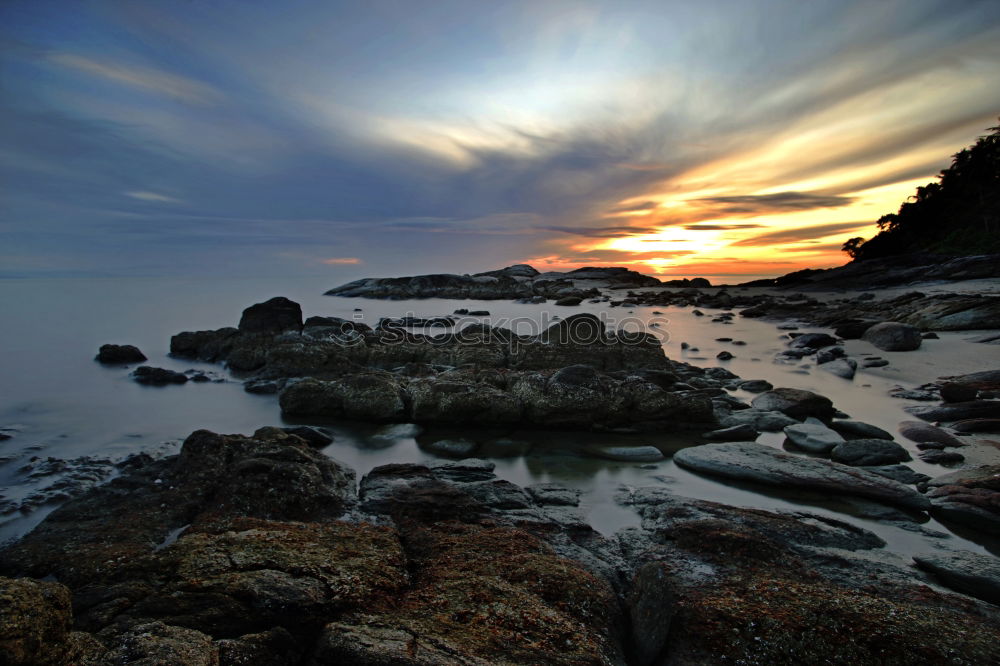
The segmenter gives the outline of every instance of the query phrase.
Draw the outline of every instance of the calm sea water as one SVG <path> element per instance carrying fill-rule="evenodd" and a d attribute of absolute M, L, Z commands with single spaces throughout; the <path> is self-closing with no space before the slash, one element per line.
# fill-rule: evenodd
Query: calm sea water
<path fill-rule="evenodd" d="M 393 302 L 326 297 L 323 292 L 336 284 L 318 279 L 148 279 L 0 280 L 0 298 L 4 321 L 0 331 L 0 427 L 14 428 L 14 438 L 0 443 L 0 495 L 17 500 L 54 479 L 29 479 L 23 466 L 35 457 L 72 460 L 84 456 L 118 459 L 134 452 L 170 453 L 194 429 L 205 428 L 224 433 L 249 433 L 262 426 L 283 424 L 276 397 L 248 395 L 237 381 L 148 388 L 131 381 L 125 368 L 100 366 L 92 358 L 103 343 L 135 344 L 149 357 L 149 364 L 183 371 L 197 367 L 227 376 L 221 367 L 169 358 L 169 337 L 176 332 L 235 325 L 246 306 L 282 294 L 302 304 L 304 314 L 355 317 L 373 325 L 381 316 L 432 316 L 448 314 L 458 307 L 489 310 L 493 324 L 511 322 L 523 333 L 546 326 L 553 318 L 583 311 L 605 314 L 614 325 L 628 318 L 633 325 L 657 321 L 667 355 L 703 366 L 724 365 L 745 379 L 764 378 L 776 385 L 803 388 L 831 397 L 837 407 L 854 417 L 894 432 L 898 422 L 910 417 L 901 408 L 912 403 L 887 397 L 887 390 L 898 383 L 911 385 L 943 375 L 982 369 L 982 346 L 969 346 L 964 334 L 943 334 L 936 354 L 929 346 L 904 356 L 881 353 L 894 361 L 888 368 L 861 372 L 852 383 L 810 366 L 773 364 L 773 355 L 784 348 L 782 333 L 772 323 L 736 318 L 732 325 L 718 324 L 680 308 L 635 308 L 633 312 L 594 303 L 572 309 L 491 301 L 418 300 Z M 933 520 L 924 526 L 950 534 L 943 540 L 854 516 L 848 505 L 806 494 L 754 488 L 693 475 L 667 460 L 650 466 L 611 462 L 579 455 L 582 445 L 608 443 L 654 444 L 667 452 L 699 442 L 689 433 L 664 433 L 630 437 L 574 433 L 563 434 L 507 433 L 533 446 L 527 456 L 495 459 L 498 475 L 522 485 L 555 480 L 580 489 L 591 523 L 605 534 L 638 521 L 633 512 L 615 503 L 615 494 L 633 486 L 668 484 L 677 494 L 747 506 L 792 510 L 808 509 L 860 524 L 881 534 L 895 550 L 906 553 L 925 550 L 943 542 L 953 547 L 998 549 L 975 534 L 953 534 Z M 384 437 L 378 426 L 328 422 L 337 439 L 325 452 L 364 474 L 377 465 L 431 459 L 412 437 Z M 46 506 L 25 515 L 19 513 L 0 518 L 0 541 L 25 533 L 55 507 Z M 910 466 L 934 476 L 947 470 L 915 460 Z M 729 349 L 738 357 L 723 364 L 714 358 L 721 349 Z M 718 336 L 747 341 L 744 348 L 714 341 Z M 779 445 L 782 436 L 763 435 L 761 441 Z M 696 352 L 679 350 L 682 340 L 700 349 Z M 848 350 L 864 352 L 860 342 L 851 342 Z"/>

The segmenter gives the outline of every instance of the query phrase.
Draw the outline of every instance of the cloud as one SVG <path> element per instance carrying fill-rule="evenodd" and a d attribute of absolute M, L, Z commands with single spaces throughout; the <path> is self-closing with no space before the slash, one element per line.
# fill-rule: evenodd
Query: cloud
<path fill-rule="evenodd" d="M 619 237 L 646 234 L 656 231 L 659 228 L 655 226 L 615 226 L 593 227 L 576 227 L 554 225 L 550 226 L 536 227 L 541 230 L 549 231 L 591 238 L 615 238 Z"/>
<path fill-rule="evenodd" d="M 873 227 L 874 223 L 870 221 L 833 223 L 809 226 L 773 232 L 735 241 L 730 246 L 757 247 L 811 240 L 842 232 L 849 232 Z"/>
<path fill-rule="evenodd" d="M 763 195 L 743 195 L 708 197 L 693 200 L 718 213 L 763 215 L 773 213 L 839 207 L 848 205 L 854 201 L 852 197 L 806 192 L 793 192 L 789 191 Z"/>
<path fill-rule="evenodd" d="M 722 231 L 746 229 L 758 228 L 762 228 L 764 225 L 750 223 L 744 224 L 707 224 L 697 224 L 685 225 L 684 229 L 692 231 Z"/>
<path fill-rule="evenodd" d="M 659 206 L 659 203 L 655 201 L 645 201 L 639 203 L 617 206 L 612 209 L 608 212 L 612 214 L 621 213 L 626 213 L 647 211 L 655 209 Z"/>
<path fill-rule="evenodd" d="M 46 59 L 50 62 L 123 84 L 177 99 L 194 105 L 209 105 L 219 103 L 223 98 L 222 92 L 207 84 L 157 69 L 124 65 L 116 63 L 103 62 L 70 53 L 54 52 L 47 55 Z"/>
<path fill-rule="evenodd" d="M 322 260 L 322 264 L 333 265 L 355 265 L 363 263 L 360 258 L 352 257 L 335 257 L 333 258 L 327 258 Z"/>
<path fill-rule="evenodd" d="M 153 192 L 139 190 L 141 191 L 133 191 L 125 192 L 124 195 L 141 201 L 167 203 L 184 203 L 179 199 L 173 197 Z"/>

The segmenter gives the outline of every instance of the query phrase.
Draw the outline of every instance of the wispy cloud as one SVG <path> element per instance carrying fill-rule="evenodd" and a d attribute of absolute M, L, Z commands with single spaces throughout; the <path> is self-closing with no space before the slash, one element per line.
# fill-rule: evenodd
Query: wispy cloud
<path fill-rule="evenodd" d="M 322 264 L 333 265 L 357 265 L 363 263 L 361 259 L 356 257 L 333 257 L 331 258 L 326 258 L 322 260 Z"/>
<path fill-rule="evenodd" d="M 855 221 L 851 222 L 824 224 L 781 230 L 735 241 L 730 244 L 734 246 L 747 247 L 766 246 L 803 241 L 820 238 L 834 234 L 851 232 L 873 227 L 873 223 L 869 221 Z"/>
<path fill-rule="evenodd" d="M 141 201 L 163 203 L 184 203 L 180 199 L 159 193 L 148 191 L 137 190 L 125 192 L 125 196 Z"/>
<path fill-rule="evenodd" d="M 749 214 L 758 215 L 779 212 L 798 211 L 845 206 L 855 201 L 852 197 L 806 192 L 781 192 L 772 194 L 719 196 L 694 199 L 696 203 L 702 204 L 720 214 Z"/>
<path fill-rule="evenodd" d="M 202 82 L 153 68 L 135 66 L 98 60 L 70 53 L 54 52 L 47 55 L 47 60 L 61 66 L 70 68 L 122 84 L 180 100 L 190 104 L 203 105 L 215 104 L 223 100 L 223 94 L 215 88 Z"/>

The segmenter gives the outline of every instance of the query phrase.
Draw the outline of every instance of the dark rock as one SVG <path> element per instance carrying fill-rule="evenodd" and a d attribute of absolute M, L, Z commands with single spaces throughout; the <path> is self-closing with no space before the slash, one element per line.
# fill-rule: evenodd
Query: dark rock
<path fill-rule="evenodd" d="M 313 448 L 320 449 L 324 448 L 334 441 L 334 437 L 323 429 L 315 427 L 305 426 L 282 427 L 283 432 L 300 438 Z"/>
<path fill-rule="evenodd" d="M 548 506 L 578 506 L 580 501 L 580 491 L 576 489 L 572 489 L 557 483 L 544 483 L 533 485 L 525 488 L 538 504 Z"/>
<path fill-rule="evenodd" d="M 746 424 L 758 431 L 771 432 L 780 432 L 787 426 L 795 424 L 799 422 L 778 411 L 766 411 L 755 409 L 736 411 L 720 420 L 721 425 L 728 427 Z"/>
<path fill-rule="evenodd" d="M 987 419 L 1000 418 L 1000 400 L 976 400 L 968 402 L 954 403 L 938 406 L 930 406 L 924 407 L 918 406 L 905 408 L 908 412 L 926 421 L 954 421 L 985 418 Z"/>
<path fill-rule="evenodd" d="M 726 360 L 730 360 L 735 357 L 733 354 L 725 350 L 720 352 L 716 356 L 717 359 L 725 361 Z"/>
<path fill-rule="evenodd" d="M 574 306 L 578 305 L 582 302 L 583 298 L 576 296 L 569 296 L 558 299 L 554 303 L 554 305 L 561 306 Z"/>
<path fill-rule="evenodd" d="M 872 321 L 856 321 L 841 324 L 836 327 L 834 332 L 836 336 L 845 340 L 861 339 L 865 332 L 878 322 Z"/>
<path fill-rule="evenodd" d="M 913 556 L 913 560 L 921 568 L 934 574 L 947 586 L 958 591 L 995 604 L 1000 605 L 1000 560 L 995 556 L 967 551 L 949 551 L 917 554 Z"/>
<path fill-rule="evenodd" d="M 1000 534 L 1000 465 L 985 465 L 977 467 L 968 468 L 936 477 L 927 483 L 931 487 L 927 493 L 932 503 L 932 515 L 941 520 L 959 523 L 980 531 L 996 534 Z"/>
<path fill-rule="evenodd" d="M 806 333 L 795 337 L 790 343 L 790 346 L 796 348 L 807 348 L 816 350 L 825 347 L 835 346 L 837 343 L 837 339 L 827 334 L 821 333 Z"/>
<path fill-rule="evenodd" d="M 862 497 L 917 510 L 924 510 L 930 507 L 930 502 L 911 488 L 881 476 L 856 468 L 818 459 L 801 457 L 779 451 L 765 445 L 748 442 L 709 444 L 683 449 L 674 455 L 674 461 L 682 467 L 707 474 L 770 485 L 805 488 L 821 492 Z"/>
<path fill-rule="evenodd" d="M 467 458 L 474 455 L 479 447 L 478 443 L 464 439 L 440 439 L 424 444 L 423 448 L 435 454 L 449 457 L 459 459 Z"/>
<path fill-rule="evenodd" d="M 843 437 L 831 429 L 819 423 L 803 423 L 786 426 L 783 430 L 787 438 L 796 446 L 804 450 L 816 453 L 827 453 L 845 441 Z"/>
<path fill-rule="evenodd" d="M 490 316 L 490 312 L 486 310 L 473 310 L 468 313 L 469 316 L 480 317 Z"/>
<path fill-rule="evenodd" d="M 635 446 L 594 445 L 586 447 L 587 452 L 599 458 L 624 462 L 657 462 L 664 459 L 663 453 L 654 446 L 645 445 Z"/>
<path fill-rule="evenodd" d="M 847 420 L 836 420 L 829 423 L 829 427 L 843 436 L 846 440 L 859 439 L 879 439 L 892 440 L 893 436 L 886 431 L 873 425 L 857 421 Z"/>
<path fill-rule="evenodd" d="M 920 330 L 913 326 L 897 322 L 882 322 L 871 327 L 864 332 L 862 339 L 872 344 L 883 351 L 911 351 L 919 348 L 922 340 Z"/>
<path fill-rule="evenodd" d="M 853 379 L 857 369 L 857 363 L 854 359 L 844 358 L 840 358 L 824 363 L 819 366 L 822 369 L 845 379 Z"/>
<path fill-rule="evenodd" d="M 965 446 L 966 444 L 954 436 L 938 427 L 918 421 L 904 421 L 899 424 L 899 431 L 904 437 L 920 444 L 926 445 L 930 444 L 935 446 L 925 448 L 940 448 Z"/>
<path fill-rule="evenodd" d="M 101 363 L 106 364 L 125 364 L 136 363 L 148 360 L 146 356 L 136 347 L 132 345 L 123 345 L 105 344 L 100 347 L 96 360 Z"/>
<path fill-rule="evenodd" d="M 966 459 L 963 455 L 953 451 L 946 451 L 939 449 L 931 449 L 920 452 L 919 456 L 924 462 L 943 465 L 961 463 Z"/>
<path fill-rule="evenodd" d="M 843 347 L 837 346 L 832 346 L 819 349 L 816 355 L 816 360 L 817 364 L 823 364 L 831 362 L 844 357 L 846 353 Z"/>
<path fill-rule="evenodd" d="M 863 368 L 867 368 L 884 367 L 889 365 L 889 361 L 882 359 L 865 359 L 862 364 Z"/>
<path fill-rule="evenodd" d="M 898 464 L 890 465 L 869 466 L 865 468 L 868 471 L 905 484 L 911 485 L 921 483 L 930 480 L 931 477 L 921 473 L 916 472 L 906 465 Z"/>
<path fill-rule="evenodd" d="M 979 390 L 973 385 L 952 382 L 941 384 L 940 389 L 941 399 L 947 403 L 955 403 L 972 401 L 976 399 Z"/>
<path fill-rule="evenodd" d="M 899 444 L 889 440 L 881 439 L 855 439 L 841 443 L 831 450 L 831 459 L 836 462 L 854 466 L 882 466 L 911 460 L 910 454 Z"/>
<path fill-rule="evenodd" d="M 962 433 L 976 433 L 980 432 L 995 433 L 1000 433 L 1000 419 L 970 419 L 972 420 L 959 421 L 954 423 L 950 426 L 952 430 Z"/>
<path fill-rule="evenodd" d="M 141 384 L 152 385 L 182 384 L 186 383 L 189 379 L 185 374 L 178 372 L 166 369 L 147 366 L 140 366 L 133 371 L 132 376 L 136 382 Z"/>
<path fill-rule="evenodd" d="M 739 389 L 754 393 L 759 393 L 773 389 L 773 385 L 765 380 L 749 380 L 742 382 L 738 385 Z"/>
<path fill-rule="evenodd" d="M 300 331 L 303 327 L 302 313 L 300 305 L 284 297 L 275 297 L 267 301 L 250 306 L 244 310 L 238 328 L 240 332 L 247 333 L 278 333 L 289 330 Z"/>
<path fill-rule="evenodd" d="M 835 411 L 831 401 L 827 398 L 808 391 L 790 388 L 777 388 L 756 396 L 751 403 L 755 409 L 766 411 L 778 411 L 794 418 L 804 418 L 810 416 L 821 418 L 831 418 Z"/>

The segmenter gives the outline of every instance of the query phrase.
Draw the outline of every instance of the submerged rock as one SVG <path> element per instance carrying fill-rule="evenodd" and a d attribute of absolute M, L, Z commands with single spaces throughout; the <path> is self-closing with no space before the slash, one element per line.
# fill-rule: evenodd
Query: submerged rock
<path fill-rule="evenodd" d="M 803 457 L 781 452 L 765 445 L 749 442 L 709 444 L 683 449 L 674 455 L 674 461 L 680 466 L 707 474 L 770 485 L 805 488 L 826 493 L 852 495 L 885 502 L 912 509 L 927 510 L 931 502 L 911 488 L 881 476 L 859 469 L 824 460 Z"/>
<path fill-rule="evenodd" d="M 189 377 L 183 373 L 178 372 L 166 369 L 147 366 L 140 366 L 133 371 L 132 376 L 137 383 L 151 385 L 183 384 L 189 381 Z"/>

